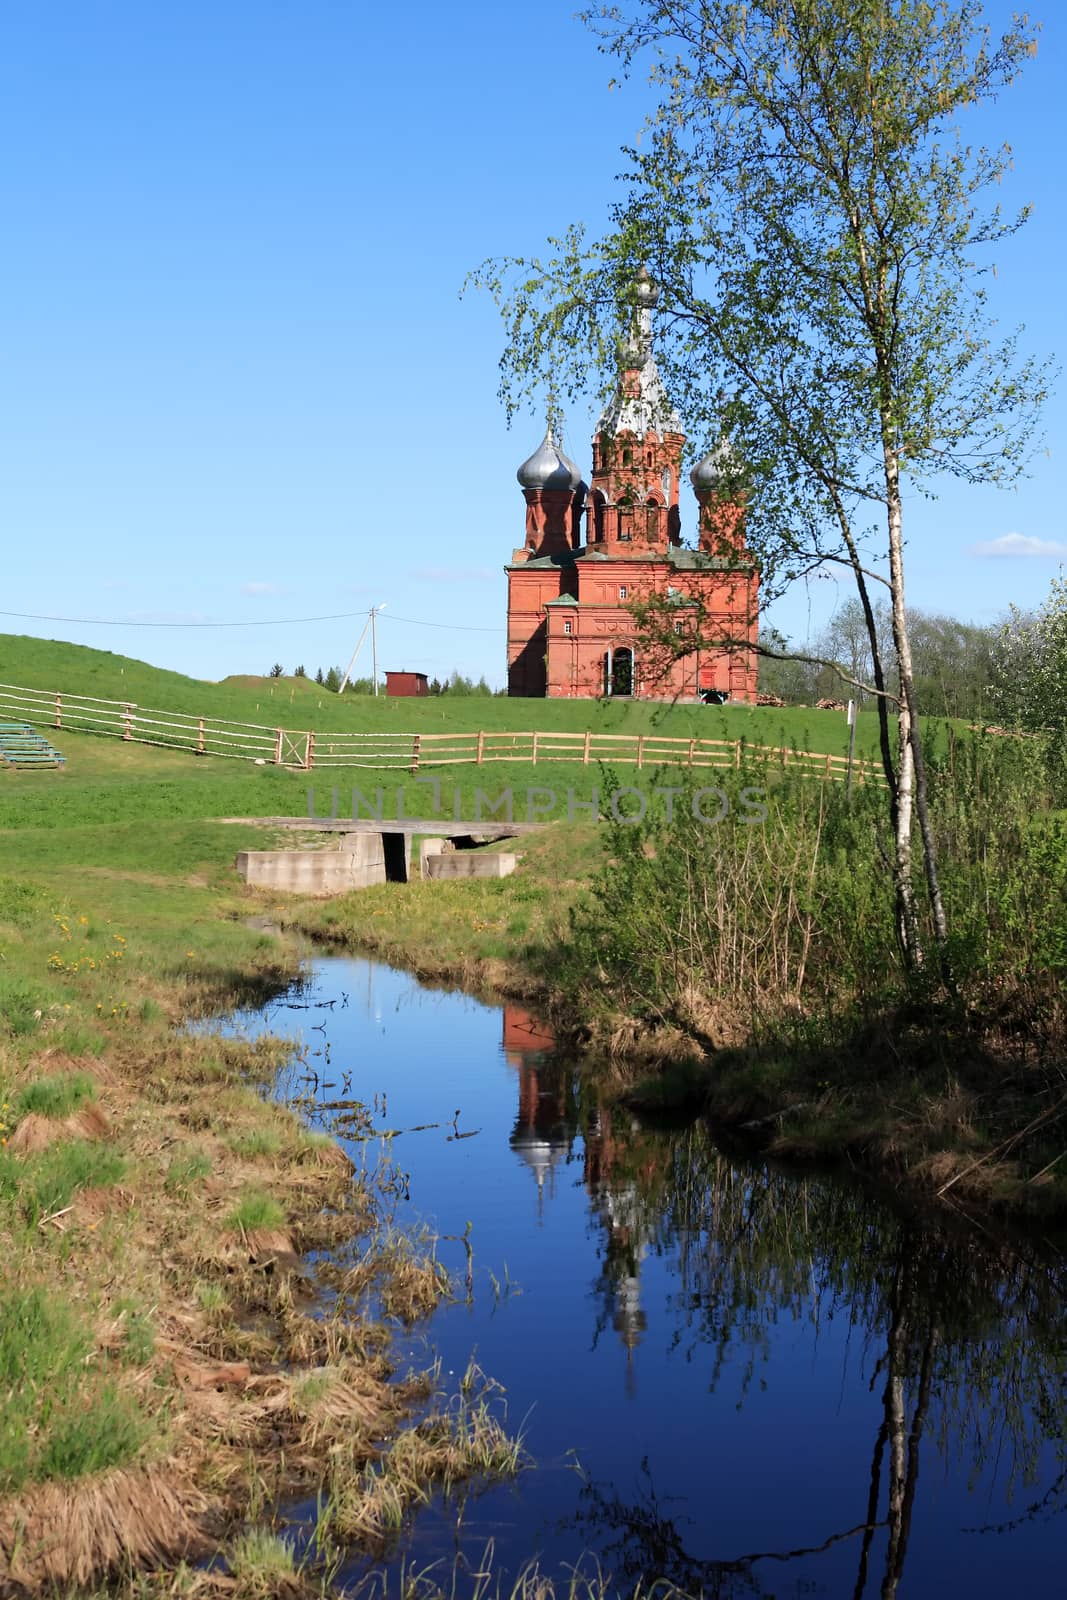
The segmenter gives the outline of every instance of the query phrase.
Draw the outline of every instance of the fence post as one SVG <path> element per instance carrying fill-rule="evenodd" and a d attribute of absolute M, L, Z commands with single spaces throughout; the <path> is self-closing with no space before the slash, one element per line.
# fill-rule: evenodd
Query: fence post
<path fill-rule="evenodd" d="M 485 735 L 484 730 L 480 730 L 478 734 L 477 743 L 477 748 L 476 761 L 478 765 L 483 764 L 484 744 Z"/>
<path fill-rule="evenodd" d="M 61 695 L 58 691 L 55 695 L 55 715 L 54 726 L 60 730 L 62 727 L 62 702 Z"/>
<path fill-rule="evenodd" d="M 275 730 L 275 736 L 274 755 L 273 760 L 275 765 L 280 765 L 282 762 L 283 738 L 283 730 L 279 728 Z"/>
<path fill-rule="evenodd" d="M 585 731 L 583 754 L 583 765 L 589 765 L 590 755 L 591 733 L 588 729 Z"/>
<path fill-rule="evenodd" d="M 736 740 L 734 746 L 734 761 L 735 769 L 740 769 L 741 763 L 741 740 Z"/>
<path fill-rule="evenodd" d="M 198 719 L 198 729 L 197 754 L 202 756 L 205 752 L 204 731 L 204 718 Z"/>
<path fill-rule="evenodd" d="M 411 772 L 414 774 L 418 772 L 421 742 L 421 735 L 416 733 L 413 737 L 411 764 Z"/>
<path fill-rule="evenodd" d="M 124 703 L 124 729 L 122 737 L 124 741 L 131 741 L 133 737 L 132 733 L 131 718 L 132 709 L 135 709 L 131 703 Z"/>
<path fill-rule="evenodd" d="M 315 736 L 314 730 L 310 730 L 307 735 L 305 754 L 305 768 L 312 771 L 314 764 Z"/>
<path fill-rule="evenodd" d="M 532 753 L 532 764 L 536 766 L 538 755 L 538 744 L 539 734 L 536 730 L 533 732 Z"/>

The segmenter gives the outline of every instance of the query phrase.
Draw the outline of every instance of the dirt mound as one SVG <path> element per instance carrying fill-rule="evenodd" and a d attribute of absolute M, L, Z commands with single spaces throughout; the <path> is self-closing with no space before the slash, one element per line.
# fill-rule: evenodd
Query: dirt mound
<path fill-rule="evenodd" d="M 8 1583 L 33 1592 L 47 1585 L 87 1584 L 96 1576 L 119 1569 L 171 1561 L 192 1553 L 201 1543 L 197 1527 L 210 1506 L 207 1498 L 172 1470 L 158 1467 L 138 1472 L 118 1469 L 78 1483 L 47 1483 L 19 1498 L 0 1501 L 0 1592 L 6 1592 Z"/>
<path fill-rule="evenodd" d="M 58 1140 L 74 1138 L 78 1139 L 99 1140 L 107 1137 L 110 1132 L 110 1125 L 101 1107 L 96 1102 L 88 1101 L 66 1118 L 50 1118 L 31 1112 L 21 1119 L 8 1142 L 8 1150 L 16 1154 L 32 1154 L 43 1150 Z"/>
<path fill-rule="evenodd" d="M 83 1189 L 75 1197 L 73 1209 L 75 1216 L 80 1223 L 94 1226 L 106 1216 L 130 1210 L 134 1204 L 134 1196 L 126 1187 L 116 1185 Z"/>

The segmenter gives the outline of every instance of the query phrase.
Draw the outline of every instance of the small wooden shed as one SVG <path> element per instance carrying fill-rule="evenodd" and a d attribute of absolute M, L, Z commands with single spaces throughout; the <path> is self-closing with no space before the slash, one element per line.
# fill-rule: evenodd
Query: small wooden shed
<path fill-rule="evenodd" d="M 428 676 L 420 672 L 398 671 L 386 671 L 386 695 L 392 697 L 402 697 L 425 696 L 429 694 Z"/>

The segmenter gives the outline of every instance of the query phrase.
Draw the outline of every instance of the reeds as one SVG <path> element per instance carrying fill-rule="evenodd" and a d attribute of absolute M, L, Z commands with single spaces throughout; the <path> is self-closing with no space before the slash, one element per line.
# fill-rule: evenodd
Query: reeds
<path fill-rule="evenodd" d="M 321 1524 L 325 1536 L 355 1541 L 372 1549 L 384 1548 L 396 1537 L 412 1510 L 428 1503 L 435 1490 L 451 1495 L 460 1485 L 475 1481 L 497 1480 L 514 1476 L 525 1462 L 521 1438 L 511 1436 L 493 1413 L 485 1396 L 474 1398 L 462 1389 L 447 1405 L 400 1432 L 375 1461 L 364 1466 L 348 1442 L 341 1442 L 331 1454 L 328 1483 L 328 1501 Z"/>

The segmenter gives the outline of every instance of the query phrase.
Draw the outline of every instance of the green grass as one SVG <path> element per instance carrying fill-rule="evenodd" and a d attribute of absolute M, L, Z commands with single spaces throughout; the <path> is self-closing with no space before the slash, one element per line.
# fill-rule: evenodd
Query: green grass
<path fill-rule="evenodd" d="M 165 1180 L 166 1188 L 171 1192 L 184 1193 L 198 1184 L 210 1174 L 212 1165 L 210 1157 L 202 1150 L 187 1150 L 173 1157 L 168 1166 Z"/>
<path fill-rule="evenodd" d="M 48 997 L 40 987 L 18 977 L 0 975 L 0 1038 L 5 1034 L 17 1038 L 32 1034 L 38 1030 L 43 1012 L 48 1003 Z"/>
<path fill-rule="evenodd" d="M 229 1310 L 230 1302 L 226 1289 L 220 1284 L 212 1280 L 201 1280 L 196 1287 L 196 1299 L 201 1309 L 210 1315 L 217 1316 Z"/>
<path fill-rule="evenodd" d="M 15 1101 L 15 1108 L 20 1117 L 32 1113 L 49 1118 L 59 1119 L 67 1117 L 81 1104 L 93 1095 L 95 1088 L 94 1080 L 86 1072 L 64 1075 L 48 1076 L 35 1080 L 19 1092 Z"/>
<path fill-rule="evenodd" d="M 293 1543 L 266 1528 L 251 1528 L 237 1537 L 230 1551 L 227 1564 L 241 1595 L 248 1597 L 275 1595 L 286 1579 L 293 1579 L 297 1571 Z"/>
<path fill-rule="evenodd" d="M 259 1126 L 232 1137 L 228 1141 L 230 1148 L 237 1154 L 243 1157 L 275 1156 L 281 1151 L 283 1144 L 282 1137 L 278 1129 L 268 1126 Z"/>
<path fill-rule="evenodd" d="M 839 739 L 833 748 L 843 750 L 847 734 L 842 714 L 743 707 L 661 706 L 649 703 L 511 699 L 506 697 L 430 697 L 415 699 L 329 694 L 309 679 L 234 676 L 217 683 L 205 682 L 112 653 L 63 642 L 0 633 L 0 683 L 132 703 L 141 708 L 167 710 L 276 727 L 338 731 L 414 731 L 535 729 L 576 730 L 591 726 L 604 731 L 656 731 L 684 736 L 735 737 L 738 723 L 748 737 L 778 743 L 777 731 L 785 731 L 787 743 L 813 723 L 834 724 Z"/>
<path fill-rule="evenodd" d="M 115 1303 L 114 1312 L 123 1323 L 123 1335 L 120 1351 L 122 1360 L 132 1365 L 143 1366 L 152 1358 L 155 1346 L 155 1336 L 151 1313 L 130 1299 L 122 1298 Z"/>
<path fill-rule="evenodd" d="M 0 1494 L 16 1492 L 28 1482 L 53 1478 L 71 1479 L 127 1460 L 141 1445 L 145 1428 L 133 1402 L 120 1394 L 92 1362 L 95 1345 L 90 1331 L 73 1311 L 38 1288 L 0 1288 L 0 1392 L 5 1398 L 0 1410 Z"/>
<path fill-rule="evenodd" d="M 248 1231 L 263 1229 L 275 1229 L 284 1226 L 286 1219 L 282 1208 L 272 1197 L 260 1191 L 249 1189 L 243 1194 L 226 1219 L 228 1227 Z"/>
<path fill-rule="evenodd" d="M 613 778 L 594 765 L 565 761 L 467 763 L 424 770 L 419 777 L 440 779 L 440 806 L 435 808 L 431 789 L 402 766 L 378 769 L 320 768 L 311 774 L 135 744 L 65 729 L 57 735 L 67 762 L 63 769 L 0 773 L 0 869 L 22 877 L 24 868 L 85 865 L 98 878 L 111 871 L 151 878 L 205 877 L 214 885 L 226 880 L 236 851 L 272 842 L 234 827 L 204 827 L 220 817 L 307 816 L 312 788 L 316 816 L 331 814 L 352 814 L 356 787 L 368 803 L 358 807 L 365 816 L 380 788 L 383 816 L 454 816 L 491 819 L 493 803 L 506 788 L 512 790 L 514 821 L 534 820 L 548 788 L 557 796 L 548 816 L 568 818 L 570 793 L 579 804 L 618 785 L 640 785 L 646 792 L 658 781 L 654 769 L 620 763 Z M 392 700 L 384 696 L 332 697 L 306 680 L 231 679 L 213 685 L 85 647 L 0 634 L 0 680 L 135 701 L 141 706 L 305 729 L 359 732 L 585 731 L 744 740 L 749 744 L 844 756 L 848 731 L 843 714 L 800 708 L 673 706 L 646 702 L 537 700 L 469 697 Z M 860 715 L 856 753 L 868 759 L 877 755 L 877 724 L 873 711 Z M 0 928 L 33 910 L 15 900 L 6 916 L 0 892 Z M 736 775 L 709 769 L 708 783 L 730 788 Z M 23 1027 L 32 1029 L 34 1004 L 15 1006 Z"/>
<path fill-rule="evenodd" d="M 104 1145 L 82 1140 L 57 1142 L 38 1154 L 17 1162 L 0 1150 L 0 1201 L 19 1210 L 29 1226 L 34 1226 L 42 1217 L 52 1215 L 70 1205 L 77 1191 L 82 1189 L 108 1187 L 118 1182 L 125 1174 L 125 1162 L 121 1155 Z"/>

